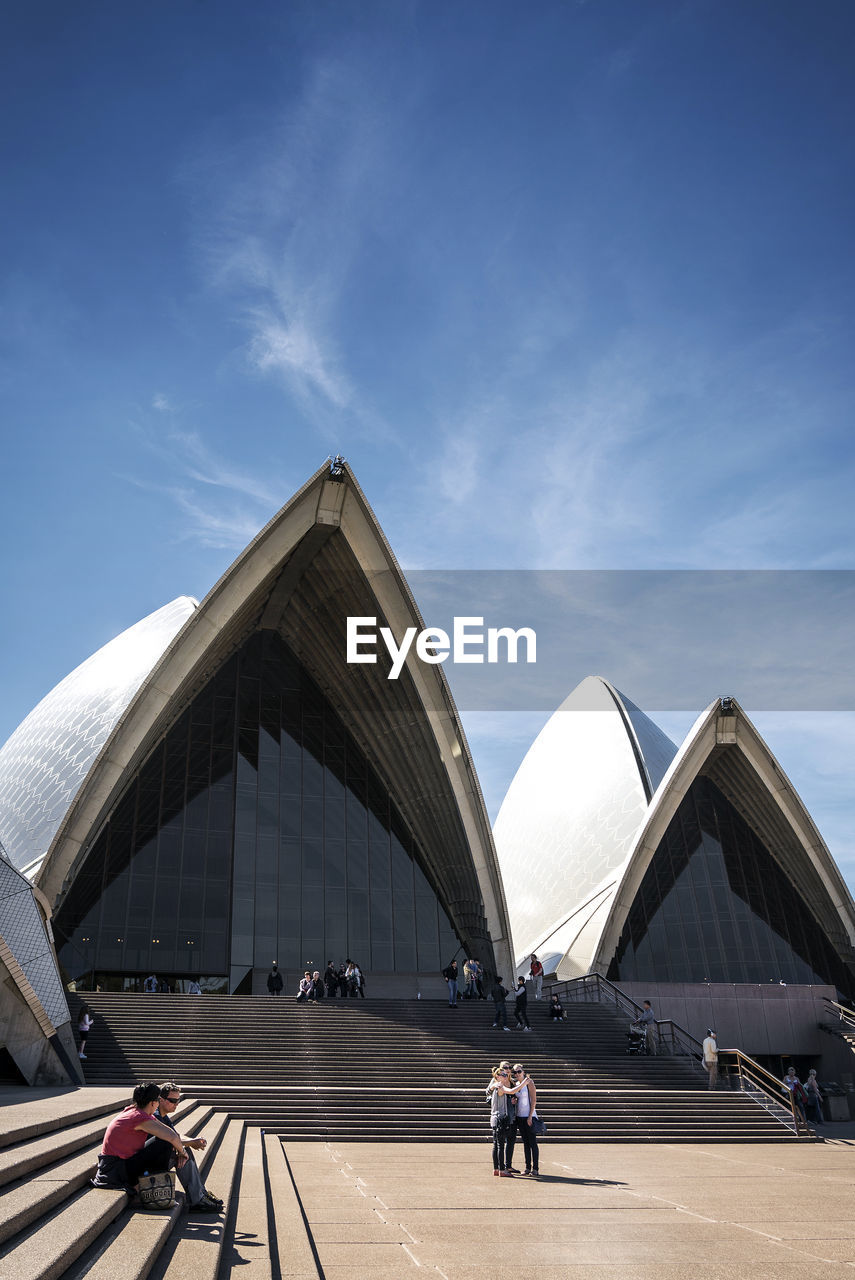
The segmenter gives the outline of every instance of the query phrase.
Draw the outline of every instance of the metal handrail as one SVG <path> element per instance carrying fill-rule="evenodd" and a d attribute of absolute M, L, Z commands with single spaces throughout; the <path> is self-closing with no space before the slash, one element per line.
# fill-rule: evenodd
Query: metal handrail
<path fill-rule="evenodd" d="M 828 997 L 824 997 L 824 1003 L 836 1012 L 838 1019 L 855 1031 L 855 1011 L 852 1010 L 833 1000 Z"/>
<path fill-rule="evenodd" d="M 718 1062 L 729 1069 L 734 1068 L 740 1090 L 748 1093 L 762 1106 L 800 1137 L 809 1137 L 811 1132 L 806 1125 L 800 1129 L 800 1118 L 793 1095 L 777 1078 L 739 1049 L 718 1049 Z M 613 1004 L 636 1021 L 643 1008 L 612 982 L 596 972 L 549 985 L 550 994 L 557 989 L 570 1000 L 590 1000 Z M 703 1071 L 703 1045 L 679 1024 L 670 1019 L 656 1020 L 659 1045 L 669 1045 L 670 1054 L 690 1057 L 699 1069 Z M 835 1006 L 852 1017 L 855 1027 L 855 1012 Z"/>
<path fill-rule="evenodd" d="M 553 984 L 549 988 L 550 994 L 558 988 L 570 1000 L 591 1000 L 613 1004 L 636 1022 L 642 1013 L 642 1006 L 609 980 L 596 972 Z M 655 1024 L 659 1046 L 667 1045 L 673 1055 L 698 1057 L 702 1058 L 702 1044 L 685 1029 L 671 1019 L 657 1020 Z"/>
<path fill-rule="evenodd" d="M 785 1087 L 780 1080 L 740 1050 L 736 1049 L 720 1050 L 718 1052 L 719 1063 L 729 1068 L 734 1064 L 739 1081 L 739 1086 L 742 1091 L 750 1093 L 768 1110 L 773 1110 L 776 1115 L 782 1110 L 786 1116 L 786 1122 L 798 1136 L 809 1136 L 810 1132 L 805 1121 L 800 1129 L 800 1114 L 797 1109 L 793 1092 Z M 757 1090 L 762 1094 L 763 1098 L 756 1098 Z"/>

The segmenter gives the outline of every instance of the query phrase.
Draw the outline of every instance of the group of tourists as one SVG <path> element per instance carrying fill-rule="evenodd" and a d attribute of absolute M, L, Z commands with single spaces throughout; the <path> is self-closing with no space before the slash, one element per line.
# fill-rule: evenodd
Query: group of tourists
<path fill-rule="evenodd" d="M 483 988 L 483 984 L 485 976 L 483 968 L 477 958 L 466 958 L 463 964 L 463 991 L 459 990 L 460 975 L 457 960 L 453 958 L 442 971 L 442 975 L 447 985 L 449 1007 L 456 1008 L 459 996 L 465 999 L 486 999 Z"/>
<path fill-rule="evenodd" d="M 791 1095 L 793 1104 L 798 1117 L 807 1126 L 809 1113 L 814 1123 L 821 1125 L 823 1121 L 822 1105 L 823 1097 L 815 1069 L 810 1069 L 807 1080 L 803 1083 L 799 1080 L 795 1066 L 790 1066 L 782 1082 L 783 1090 Z"/>
<path fill-rule="evenodd" d="M 133 1200 L 140 1193 L 142 1181 L 173 1169 L 184 1190 L 187 1206 L 193 1212 L 218 1215 L 224 1211 L 224 1201 L 206 1189 L 192 1152 L 205 1149 L 208 1143 L 204 1137 L 188 1137 L 179 1134 L 172 1117 L 182 1099 L 181 1089 L 173 1082 L 143 1083 L 136 1086 L 129 1105 L 107 1125 L 95 1174 L 91 1181 L 92 1187 L 124 1190 Z"/>
<path fill-rule="evenodd" d="M 519 1176 L 539 1178 L 539 1150 L 536 1132 L 543 1127 L 536 1113 L 536 1090 L 534 1082 L 521 1063 L 513 1064 L 506 1060 L 494 1069 L 486 1091 L 490 1106 L 493 1143 L 493 1176 L 506 1177 Z M 524 1170 L 514 1168 L 513 1161 L 517 1140 L 522 1140 L 524 1152 Z"/>
<path fill-rule="evenodd" d="M 353 960 L 349 959 L 336 967 L 333 960 L 329 960 L 323 975 L 318 971 L 306 970 L 300 980 L 296 997 L 296 1001 L 314 1004 L 325 998 L 344 997 L 357 997 L 365 998 L 365 978 L 360 966 Z M 267 978 L 267 989 L 272 996 L 280 996 L 284 986 L 283 977 L 275 961 Z"/>

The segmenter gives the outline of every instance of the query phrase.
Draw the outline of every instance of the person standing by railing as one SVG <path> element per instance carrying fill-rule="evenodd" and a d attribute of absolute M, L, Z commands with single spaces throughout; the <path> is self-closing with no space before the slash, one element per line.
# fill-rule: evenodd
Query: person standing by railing
<path fill-rule="evenodd" d="M 708 1073 L 708 1087 L 711 1091 L 717 1088 L 718 1068 L 718 1049 L 715 1031 L 708 1027 L 707 1035 L 703 1042 L 703 1064 Z"/>
<path fill-rule="evenodd" d="M 811 1109 L 816 1124 L 823 1124 L 822 1102 L 823 1096 L 817 1078 L 817 1074 L 815 1069 L 810 1069 L 808 1078 L 804 1086 L 808 1101 L 808 1105 Z"/>
<path fill-rule="evenodd" d="M 638 1019 L 639 1024 L 644 1028 L 646 1048 L 648 1055 L 657 1056 L 657 1032 L 656 1021 L 650 1000 L 644 1000 L 643 1005 L 643 1010 Z"/>
<path fill-rule="evenodd" d="M 792 1095 L 793 1103 L 803 1123 L 807 1128 L 807 1118 L 806 1114 L 807 1096 L 804 1088 L 799 1080 L 794 1066 L 790 1066 L 787 1073 L 782 1082 L 784 1089 Z"/>

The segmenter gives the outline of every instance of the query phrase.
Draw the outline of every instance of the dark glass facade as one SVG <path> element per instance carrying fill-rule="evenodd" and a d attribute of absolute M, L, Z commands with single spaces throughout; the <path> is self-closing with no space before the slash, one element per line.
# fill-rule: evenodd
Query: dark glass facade
<path fill-rule="evenodd" d="M 232 975 L 257 967 L 268 970 L 274 958 L 284 969 L 323 968 L 327 959 L 354 958 L 365 970 L 436 971 L 459 949 L 459 941 L 425 873 L 423 857 L 390 796 L 348 730 L 276 632 L 257 631 L 200 692 L 132 780 L 96 840 L 54 920 L 61 961 L 69 977 L 94 971 L 106 974 Z"/>
<path fill-rule="evenodd" d="M 648 868 L 630 911 L 607 976 L 613 981 L 767 983 L 771 980 L 807 984 L 830 984 L 851 999 L 853 976 L 766 847 L 710 779 L 700 777 L 691 785 Z"/>

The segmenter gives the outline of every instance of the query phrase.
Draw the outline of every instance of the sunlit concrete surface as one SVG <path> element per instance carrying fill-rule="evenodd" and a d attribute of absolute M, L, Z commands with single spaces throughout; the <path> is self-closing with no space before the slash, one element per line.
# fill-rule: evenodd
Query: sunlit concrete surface
<path fill-rule="evenodd" d="M 388 1280 L 432 1275 L 454 1280 L 638 1280 L 657 1277 L 750 1278 L 754 1280 L 810 1280 L 851 1276 L 855 1267 L 855 1220 L 852 1213 L 855 1142 L 840 1138 L 821 1144 L 775 1147 L 747 1145 L 541 1145 L 541 1181 L 493 1178 L 490 1146 L 417 1144 L 287 1144 L 286 1154 L 311 1235 L 321 1275 L 327 1280 Z"/>

